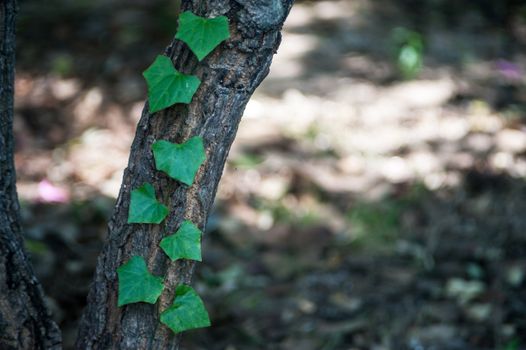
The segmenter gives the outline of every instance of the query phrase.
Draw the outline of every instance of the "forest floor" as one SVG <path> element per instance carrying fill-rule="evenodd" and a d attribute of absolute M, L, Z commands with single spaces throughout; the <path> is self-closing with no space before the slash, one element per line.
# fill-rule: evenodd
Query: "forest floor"
<path fill-rule="evenodd" d="M 459 0 L 449 13 L 425 0 L 416 12 L 409 1 L 340 0 L 297 3 L 285 27 L 283 41 L 268 77 L 248 105 L 224 175 L 203 242 L 204 258 L 193 281 L 210 311 L 213 327 L 184 334 L 184 349 L 314 349 L 511 350 L 526 349 L 526 82 L 526 21 L 515 17 L 509 33 L 483 9 Z M 43 3 L 33 0 L 21 3 L 19 27 L 15 133 L 17 140 L 16 159 L 27 246 L 55 317 L 64 331 L 65 348 L 71 348 L 97 257 L 106 235 L 106 223 L 112 210 L 146 92 L 141 73 L 173 36 L 175 16 L 173 1 L 78 1 L 54 0 Z M 398 26 L 419 32 L 425 49 L 423 70 L 412 79 L 403 79 L 397 68 L 395 31 Z"/>

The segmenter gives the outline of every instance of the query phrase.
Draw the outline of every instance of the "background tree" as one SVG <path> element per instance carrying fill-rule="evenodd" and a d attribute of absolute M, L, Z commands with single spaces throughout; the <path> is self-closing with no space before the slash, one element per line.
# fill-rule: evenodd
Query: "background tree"
<path fill-rule="evenodd" d="M 15 21 L 17 5 L 15 0 L 4 0 L 0 5 L 0 292 L 0 349 L 50 349 L 59 348 L 61 340 L 60 334 L 45 305 L 42 289 L 34 274 L 30 263 L 23 247 L 22 229 L 20 224 L 19 205 L 16 189 L 16 176 L 13 157 L 14 144 L 13 139 L 13 107 L 15 48 Z"/>
<path fill-rule="evenodd" d="M 225 15 L 229 18 L 231 37 L 200 63 L 183 42 L 174 40 L 165 51 L 178 71 L 198 76 L 203 82 L 190 105 L 178 105 L 154 114 L 149 113 L 148 104 L 144 109 L 137 131 L 113 216 L 109 224 L 108 241 L 100 257 L 94 281 L 89 295 L 87 308 L 81 324 L 77 344 L 78 349 L 101 349 L 118 348 L 141 349 L 178 349 L 178 342 L 171 331 L 159 323 L 159 313 L 171 304 L 175 287 L 181 283 L 190 283 L 194 267 L 194 262 L 169 262 L 158 247 L 160 240 L 175 229 L 186 218 L 204 229 L 230 147 L 234 139 L 241 116 L 250 96 L 268 73 L 272 57 L 280 43 L 280 30 L 294 0 L 210 1 L 183 1 L 181 8 L 206 17 Z M 16 348 L 48 348 L 59 347 L 60 337 L 55 325 L 51 322 L 42 300 L 42 292 L 32 273 L 31 268 L 22 250 L 13 165 L 12 119 L 14 24 L 15 2 L 7 1 L 2 6 L 2 58 L 2 87 L 7 86 L 2 92 L 2 137 L 0 145 L 9 152 L 3 152 L 1 189 L 2 211 L 0 222 L 2 226 L 2 258 L 9 270 L 1 271 L 0 282 L 11 288 L 16 287 L 22 293 L 12 293 L 20 300 L 9 300 L 11 293 L 2 293 L 2 322 L 9 316 L 21 314 L 20 318 L 12 319 L 4 329 L 17 335 L 16 342 L 10 344 L 12 335 L 2 336 L 2 344 Z M 180 143 L 192 136 L 201 136 L 204 140 L 207 158 L 190 187 L 171 181 L 163 174 L 156 171 L 151 148 L 152 143 L 160 139 Z M 165 289 L 157 305 L 135 304 L 117 308 L 118 286 L 116 269 L 134 255 L 144 256 L 153 274 L 165 275 Z M 163 225 L 127 225 L 131 191 L 146 182 L 152 183 L 161 201 L 168 204 L 171 211 Z M 21 311 L 11 312 L 8 307 L 20 306 Z M 28 324 L 30 331 L 24 331 L 23 326 Z"/>

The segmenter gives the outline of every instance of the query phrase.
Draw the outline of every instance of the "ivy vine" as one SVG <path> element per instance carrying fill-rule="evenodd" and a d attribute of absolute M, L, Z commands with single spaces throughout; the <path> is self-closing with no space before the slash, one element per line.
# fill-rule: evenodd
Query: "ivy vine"
<path fill-rule="evenodd" d="M 200 61 L 205 57 L 217 46 L 223 41 L 230 37 L 228 17 L 222 16 L 209 19 L 197 16 L 191 12 L 187 11 L 180 14 L 179 21 L 179 28 L 175 37 L 187 44 Z"/>
<path fill-rule="evenodd" d="M 154 113 L 178 103 L 190 104 L 201 83 L 198 77 L 181 73 L 175 69 L 169 57 L 159 55 L 143 74 L 148 86 L 148 96 L 150 113 Z M 203 137 L 194 136 L 179 145 L 162 139 L 152 144 L 152 151 L 157 170 L 166 173 L 171 179 L 192 187 L 197 172 L 206 159 Z M 185 43 L 200 61 L 209 54 L 222 42 L 230 37 L 228 17 L 223 16 L 208 18 L 200 17 L 187 10 L 179 15 L 179 27 L 175 37 Z M 155 304 L 164 289 L 164 281 L 162 277 L 151 274 L 143 257 L 133 256 L 117 269 L 119 285 L 118 290 L 118 306 L 141 302 Z M 202 300 L 191 286 L 183 284 L 176 287 L 173 304 L 161 312 L 160 321 L 176 333 L 191 329 L 210 326 L 210 320 Z M 201 239 L 202 233 L 194 223 L 189 220 L 184 220 L 175 233 L 163 238 L 159 244 L 164 253 L 173 261 L 183 259 L 201 261 Z M 145 183 L 131 192 L 128 220 L 128 224 L 160 224 L 169 214 L 169 208 L 158 201 L 152 184 Z"/>
<path fill-rule="evenodd" d="M 173 261 L 180 259 L 185 259 L 198 261 L 202 261 L 201 252 L 201 239 L 202 233 L 191 221 L 185 220 L 175 234 L 166 237 L 161 240 L 160 246 L 169 258 Z"/>
<path fill-rule="evenodd" d="M 119 279 L 119 286 L 118 305 L 119 307 L 130 303 L 143 302 L 154 304 L 161 294 L 164 288 L 163 279 L 153 275 L 149 272 L 145 261 L 143 257 L 133 256 L 129 261 L 118 268 L 117 271 Z"/>
<path fill-rule="evenodd" d="M 189 186 L 192 185 L 196 174 L 199 168 L 206 159 L 205 151 L 202 138 L 195 136 L 180 144 L 173 143 L 163 140 L 159 140 L 152 145 L 152 148 L 157 170 L 164 172 L 173 179 L 181 182 Z"/>
<path fill-rule="evenodd" d="M 166 217 L 169 211 L 168 207 L 158 202 L 155 195 L 154 187 L 150 183 L 146 183 L 132 191 L 128 217 L 128 223 L 147 223 L 160 224 Z"/>
<path fill-rule="evenodd" d="M 202 82 L 196 76 L 186 75 L 177 71 L 174 67 L 171 60 L 166 56 L 159 55 L 148 69 L 142 73 L 148 83 L 148 91 L 150 112 L 154 113 L 178 103 L 183 103 L 187 104 L 191 102 L 192 97 Z"/>

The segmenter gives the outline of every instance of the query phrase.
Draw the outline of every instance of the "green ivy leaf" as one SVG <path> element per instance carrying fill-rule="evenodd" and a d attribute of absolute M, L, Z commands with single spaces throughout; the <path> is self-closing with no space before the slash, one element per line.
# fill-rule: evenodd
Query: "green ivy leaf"
<path fill-rule="evenodd" d="M 173 261 L 180 259 L 187 259 L 191 260 L 202 261 L 201 252 L 201 232 L 190 220 L 185 220 L 175 234 L 166 237 L 161 240 L 160 246 L 163 250 L 170 258 Z"/>
<path fill-rule="evenodd" d="M 201 82 L 196 76 L 182 74 L 175 69 L 170 59 L 165 56 L 159 55 L 152 64 L 143 74 L 146 80 L 148 87 L 148 93 L 150 112 L 153 113 L 171 106 L 177 103 L 190 103 Z"/>
<path fill-rule="evenodd" d="M 166 206 L 158 202 L 155 195 L 155 191 L 152 185 L 146 182 L 145 184 L 131 192 L 131 201 L 129 209 L 128 223 L 153 223 L 158 224 L 162 222 L 168 214 L 169 210 Z"/>
<path fill-rule="evenodd" d="M 154 304 L 161 294 L 164 286 L 162 278 L 152 275 L 148 270 L 145 260 L 139 256 L 133 256 L 128 262 L 122 265 L 117 269 L 119 284 L 118 305 L 119 307 L 130 303 L 143 302 Z"/>
<path fill-rule="evenodd" d="M 181 285 L 176 288 L 174 303 L 162 313 L 160 317 L 161 322 L 170 328 L 173 332 L 178 333 L 191 329 L 207 327 L 210 326 L 210 322 L 208 314 L 202 301 L 193 288 L 187 285 Z"/>
<path fill-rule="evenodd" d="M 183 143 L 177 144 L 162 140 L 155 142 L 152 147 L 157 169 L 164 172 L 172 178 L 188 185 L 192 185 L 195 176 L 199 168 L 206 158 L 202 137 L 195 136 Z"/>
<path fill-rule="evenodd" d="M 228 17 L 222 16 L 209 19 L 195 15 L 191 12 L 187 11 L 180 14 L 179 19 L 179 27 L 175 37 L 181 40 L 187 44 L 200 61 L 222 42 L 230 37 Z"/>

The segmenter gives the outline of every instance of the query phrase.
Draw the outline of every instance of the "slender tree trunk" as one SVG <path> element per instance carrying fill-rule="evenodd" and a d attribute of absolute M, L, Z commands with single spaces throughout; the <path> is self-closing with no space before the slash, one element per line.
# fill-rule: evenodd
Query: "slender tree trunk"
<path fill-rule="evenodd" d="M 179 105 L 152 115 L 145 106 L 138 125 L 128 164 L 114 212 L 109 224 L 108 242 L 99 258 L 95 277 L 91 287 L 77 342 L 77 349 L 177 349 L 180 341 L 165 326 L 159 323 L 159 313 L 172 303 L 174 288 L 181 283 L 190 283 L 195 264 L 188 261 L 170 263 L 157 246 L 163 237 L 172 233 L 185 218 L 191 220 L 203 230 L 209 213 L 230 147 L 234 139 L 245 106 L 255 89 L 268 73 L 272 57 L 279 45 L 281 39 L 280 30 L 294 0 L 182 0 L 182 10 L 190 10 L 201 16 L 225 15 L 230 19 L 231 38 L 219 47 L 200 63 L 182 42 L 174 40 L 165 53 L 172 58 L 176 69 L 185 73 L 197 75 L 203 82 L 190 105 Z M 155 169 L 151 146 L 153 142 L 161 139 L 179 143 L 197 135 L 203 137 L 208 158 L 196 176 L 193 186 L 189 187 L 177 183 Z M 166 276 L 164 292 L 156 305 L 140 303 L 117 308 L 117 293 L 118 287 L 116 269 L 133 255 L 144 256 L 154 274 Z M 162 225 L 127 225 L 130 192 L 146 182 L 154 184 L 158 198 L 170 207 L 171 213 Z"/>
<path fill-rule="evenodd" d="M 19 205 L 16 190 L 16 177 L 13 158 L 13 109 L 15 46 L 15 26 L 16 0 L 0 0 L 0 7 L 0 349 L 59 349 L 61 342 L 60 334 L 56 325 L 51 319 L 44 302 L 42 288 L 34 275 L 29 261 L 23 248 L 19 212 Z"/>

